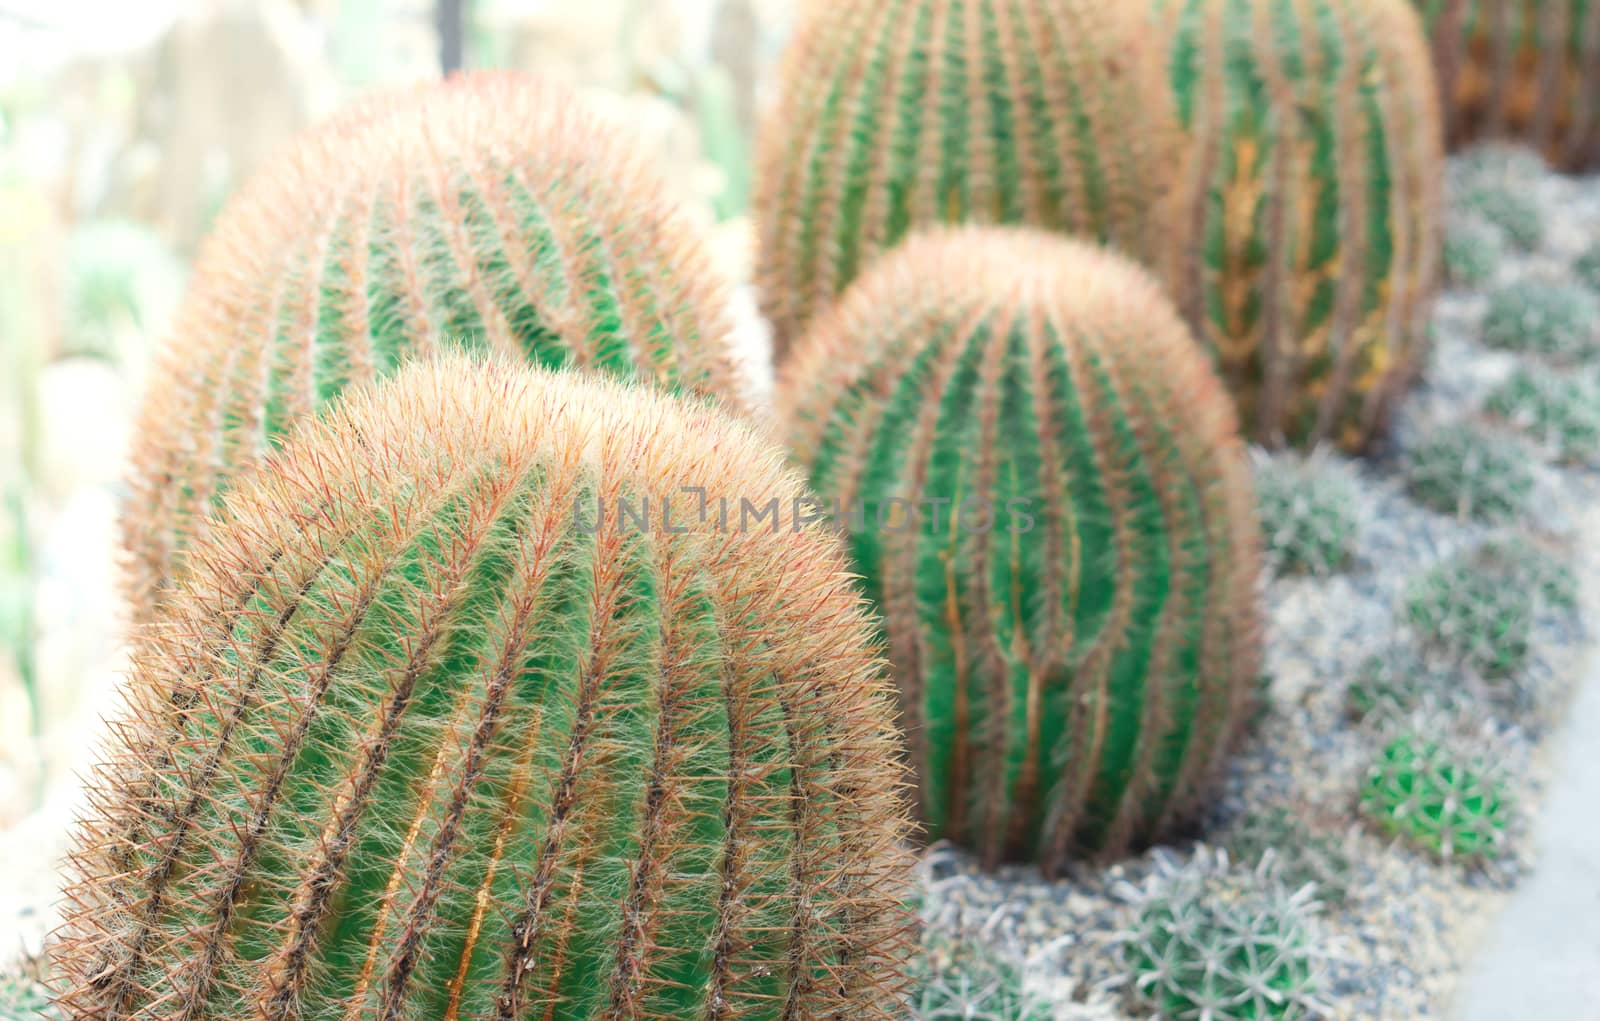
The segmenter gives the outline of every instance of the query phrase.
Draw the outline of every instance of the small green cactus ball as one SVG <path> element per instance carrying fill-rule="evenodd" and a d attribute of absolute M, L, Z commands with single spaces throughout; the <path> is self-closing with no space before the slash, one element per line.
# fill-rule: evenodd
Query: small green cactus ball
<path fill-rule="evenodd" d="M 1343 903 L 1348 897 L 1356 865 L 1351 844 L 1352 831 L 1348 828 L 1329 833 L 1312 825 L 1296 811 L 1279 805 L 1251 810 L 1231 827 L 1226 843 L 1231 860 L 1251 866 L 1258 866 L 1264 861 L 1272 861 L 1275 876 L 1292 888 L 1313 884 L 1320 902 L 1331 905 Z"/>
<path fill-rule="evenodd" d="M 1488 860 L 1497 856 L 1502 848 L 1511 807 L 1502 784 L 1489 773 L 1488 765 L 1412 730 L 1397 737 L 1384 747 L 1368 771 L 1361 797 L 1361 809 L 1379 828 L 1445 860 Z"/>
<path fill-rule="evenodd" d="M 1584 250 L 1574 262 L 1574 273 L 1578 280 L 1592 291 L 1600 294 L 1600 241 L 1596 241 Z"/>
<path fill-rule="evenodd" d="M 1493 282 L 1505 255 L 1505 242 L 1502 233 L 1485 220 L 1470 216 L 1456 216 L 1449 219 L 1446 227 L 1443 252 L 1445 278 L 1451 286 L 1462 288 L 1477 288 Z"/>
<path fill-rule="evenodd" d="M 1513 519 L 1524 511 L 1533 490 L 1534 478 L 1528 463 L 1530 454 L 1518 440 L 1494 430 L 1476 425 L 1459 425 L 1439 429 L 1409 452 L 1405 468 L 1407 488 L 1413 498 L 1430 509 L 1465 520 L 1497 522 Z"/>
<path fill-rule="evenodd" d="M 1600 299 L 1583 288 L 1569 283 L 1529 278 L 1505 286 L 1491 295 L 1481 334 L 1484 343 L 1494 348 L 1536 355 L 1560 361 L 1584 360 L 1595 355 L 1600 348 Z"/>
<path fill-rule="evenodd" d="M 1137 896 L 1137 918 L 1120 939 L 1121 958 L 1140 1006 L 1170 1021 L 1293 1021 L 1318 1016 L 1314 1000 L 1321 980 L 1316 928 L 1319 908 L 1310 885 L 1292 891 L 1276 874 L 1270 857 L 1252 871 L 1229 870 L 1225 854 L 1213 858 L 1204 851 L 1195 861 L 1179 866 L 1163 865 Z"/>
<path fill-rule="evenodd" d="M 1349 473 L 1329 456 L 1318 454 L 1308 457 L 1290 452 L 1268 455 L 1257 452 L 1254 476 L 1263 534 L 1264 552 L 1268 564 L 1283 574 L 1329 575 L 1350 565 L 1360 533 L 1357 489 Z"/>
<path fill-rule="evenodd" d="M 1446 707 L 1453 704 L 1461 688 L 1461 671 L 1440 662 L 1409 642 L 1396 642 L 1389 647 L 1372 654 L 1361 662 L 1347 688 L 1345 704 L 1349 716 L 1354 720 L 1379 723 L 1403 719 L 1424 706 Z"/>
<path fill-rule="evenodd" d="M 1423 647 L 1478 676 L 1491 680 L 1509 679 L 1519 675 L 1529 659 L 1531 630 L 1540 604 L 1536 590 L 1514 583 L 1511 577 L 1469 556 L 1455 558 L 1425 573 L 1409 587 L 1406 614 Z"/>
<path fill-rule="evenodd" d="M 1524 365 L 1491 391 L 1486 401 L 1485 409 L 1489 415 L 1517 430 L 1558 461 L 1569 464 L 1591 463 L 1600 457 L 1600 390 L 1591 379 L 1573 376 L 1569 371 Z"/>
<path fill-rule="evenodd" d="M 1507 241 L 1519 251 L 1532 252 L 1543 244 L 1545 236 L 1544 214 L 1537 201 L 1507 185 L 1495 183 L 1480 183 L 1469 187 L 1461 200 L 1459 208 L 1486 221 L 1499 230 Z"/>

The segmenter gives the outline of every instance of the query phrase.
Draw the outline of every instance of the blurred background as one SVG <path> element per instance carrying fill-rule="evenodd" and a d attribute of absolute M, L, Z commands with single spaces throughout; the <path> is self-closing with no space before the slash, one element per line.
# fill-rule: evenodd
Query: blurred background
<path fill-rule="evenodd" d="M 579 87 L 643 138 L 685 205 L 714 229 L 717 256 L 736 280 L 749 277 L 749 154 L 756 115 L 789 23 L 791 1 L 766 0 L 0 0 L 0 866 L 0 956 L 32 947 L 45 928 L 61 831 L 78 802 L 75 777 L 91 760 L 99 716 L 109 710 L 121 668 L 115 518 L 127 434 L 149 360 L 182 291 L 189 263 L 211 219 L 230 191 L 300 130 L 361 91 L 432 77 L 457 67 L 530 69 Z"/>

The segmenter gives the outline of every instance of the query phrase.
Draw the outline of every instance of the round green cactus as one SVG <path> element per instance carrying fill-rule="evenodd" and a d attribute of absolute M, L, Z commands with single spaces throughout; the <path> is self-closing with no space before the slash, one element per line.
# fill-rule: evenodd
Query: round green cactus
<path fill-rule="evenodd" d="M 1582 288 L 1568 283 L 1529 278 L 1508 285 L 1492 293 L 1481 331 L 1482 342 L 1494 348 L 1537 355 L 1560 361 L 1587 361 L 1600 352 L 1600 300 Z"/>
<path fill-rule="evenodd" d="M 1600 389 L 1592 381 L 1572 378 L 1567 374 L 1536 367 L 1522 366 L 1490 393 L 1484 406 L 1491 416 L 1517 429 L 1559 461 L 1571 464 L 1590 463 L 1600 458 Z"/>
<path fill-rule="evenodd" d="M 1321 979 L 1316 926 L 1319 908 L 1310 885 L 1291 891 L 1276 875 L 1270 856 L 1252 872 L 1240 875 L 1228 868 L 1226 856 L 1211 857 L 1203 852 L 1198 860 L 1179 867 L 1166 865 L 1135 895 L 1137 916 L 1132 926 L 1119 937 L 1121 957 L 1138 1000 L 1169 1021 L 1294 1021 L 1320 1016 L 1315 998 Z"/>
<path fill-rule="evenodd" d="M 1505 680 L 1519 675 L 1529 659 L 1531 632 L 1538 608 L 1537 593 L 1527 586 L 1515 584 L 1511 578 L 1469 558 L 1458 558 L 1429 571 L 1411 585 L 1405 612 L 1422 645 L 1475 674 L 1490 680 Z"/>
<path fill-rule="evenodd" d="M 1535 199 L 1505 185 L 1493 184 L 1480 184 L 1469 189 L 1460 201 L 1459 208 L 1494 226 L 1515 249 L 1524 252 L 1534 251 L 1542 245 L 1545 235 L 1544 215 Z"/>
<path fill-rule="evenodd" d="M 1361 449 L 1383 430 L 1393 404 L 1419 370 L 1428 340 L 1427 317 L 1440 266 L 1443 161 L 1436 95 L 1421 23 L 1405 0 L 1313 0 L 1298 6 L 1262 0 L 1156 0 L 1168 47 L 1167 70 L 1191 153 L 1174 174 L 1178 222 L 1198 226 L 1198 243 L 1186 244 L 1183 230 L 1173 234 L 1182 259 L 1169 284 L 1198 339 L 1212 351 L 1249 432 L 1264 443 Z"/>
<path fill-rule="evenodd" d="M 1368 771 L 1361 797 L 1361 809 L 1382 829 L 1444 859 L 1483 860 L 1497 857 L 1502 847 L 1511 806 L 1502 784 L 1488 773 L 1488 763 L 1469 760 L 1439 741 L 1417 732 L 1406 732 L 1388 743 Z"/>
<path fill-rule="evenodd" d="M 1111 253 L 1033 230 L 969 227 L 919 235 L 876 264 L 811 331 L 785 366 L 778 397 L 792 452 L 824 502 L 856 517 L 851 542 L 867 591 L 883 612 L 928 833 L 974 848 L 985 862 L 1032 860 L 1054 875 L 1071 855 L 1113 854 L 1165 831 L 1200 805 L 1250 709 L 1257 679 L 1259 539 L 1245 453 L 1228 397 L 1159 287 L 1136 266 Z"/>
<path fill-rule="evenodd" d="M 1504 258 L 1504 236 L 1488 221 L 1473 216 L 1457 216 L 1449 220 L 1446 230 L 1443 253 L 1445 276 L 1448 283 L 1458 288 L 1478 288 L 1490 283 L 1495 279 Z"/>
<path fill-rule="evenodd" d="M 761 433 L 703 402 L 683 402 L 636 383 L 444 357 L 412 366 L 332 407 L 229 494 L 162 617 L 136 648 L 126 703 L 77 837 L 66 921 L 53 962 L 72 1018 L 740 1018 L 773 1019 L 897 1018 L 911 933 L 903 907 L 911 878 L 892 700 L 868 616 L 836 535 L 819 525 L 739 528 L 716 513 L 725 501 L 789 510 L 805 491 Z"/>
<path fill-rule="evenodd" d="M 1139 21 L 1140 5 L 1087 0 L 834 0 L 806 5 L 780 71 L 777 102 L 760 130 L 754 214 L 760 241 L 756 278 L 764 311 L 773 324 L 776 352 L 782 359 L 809 323 L 879 254 L 919 227 L 962 222 L 1024 224 L 1113 243 L 1132 253 L 1158 259 L 1180 247 L 1158 217 L 1169 174 L 1180 155 L 1171 106 L 1159 79 L 1156 42 Z"/>
<path fill-rule="evenodd" d="M 1350 476 L 1325 457 L 1285 453 L 1256 459 L 1254 477 L 1267 562 L 1281 572 L 1329 575 L 1347 566 L 1353 558 L 1361 527 L 1354 484 Z"/>
<path fill-rule="evenodd" d="M 489 350 L 544 366 L 571 365 L 740 403 L 742 390 L 730 349 L 731 319 L 703 240 L 669 202 L 665 183 L 645 163 L 645 156 L 572 95 L 511 74 L 476 74 L 369 98 L 308 135 L 232 198 L 205 245 L 173 335 L 157 364 L 137 428 L 122 532 L 129 562 L 129 603 L 141 619 L 160 606 L 160 592 L 203 529 L 207 513 L 239 474 L 275 447 L 287 430 L 344 390 L 382 378 L 406 361 L 456 346 Z"/>
<path fill-rule="evenodd" d="M 1346 690 L 1345 704 L 1349 717 L 1359 721 L 1379 724 L 1405 718 L 1425 707 L 1447 708 L 1455 703 L 1464 686 L 1460 668 L 1442 664 L 1410 642 L 1398 642 L 1362 660 Z M 1448 612 L 1432 603 L 1422 604 L 1424 587 L 1419 586 L 1416 596 L 1423 611 L 1416 623 L 1435 644 L 1455 646 L 1459 637 L 1453 624 L 1445 627 L 1448 634 L 1440 634 L 1439 628 L 1449 616 Z M 1439 598 L 1438 590 L 1431 590 L 1428 598 Z"/>
<path fill-rule="evenodd" d="M 1415 500 L 1434 511 L 1464 519 L 1498 522 L 1514 519 L 1525 510 L 1533 491 L 1534 480 L 1529 464 L 1530 453 L 1517 440 L 1494 430 L 1472 425 L 1458 425 L 1438 430 L 1408 453 L 1405 468 L 1407 490 Z"/>

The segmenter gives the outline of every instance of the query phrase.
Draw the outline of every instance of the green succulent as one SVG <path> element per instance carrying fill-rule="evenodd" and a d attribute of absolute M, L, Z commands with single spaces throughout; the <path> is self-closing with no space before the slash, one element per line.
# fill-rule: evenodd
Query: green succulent
<path fill-rule="evenodd" d="M 1427 704 L 1453 704 L 1461 690 L 1461 671 L 1447 666 L 1426 655 L 1412 643 L 1394 642 L 1387 648 L 1372 654 L 1362 661 L 1346 689 L 1345 705 L 1348 716 L 1357 721 L 1390 720 L 1405 717 Z"/>
<path fill-rule="evenodd" d="M 1497 857 L 1502 847 L 1511 806 L 1503 784 L 1490 772 L 1485 757 L 1466 755 L 1416 731 L 1408 731 L 1387 744 L 1368 770 L 1361 797 L 1361 809 L 1384 832 L 1401 838 L 1444 859 L 1485 860 Z"/>
<path fill-rule="evenodd" d="M 1600 292 L 1600 241 L 1596 241 L 1588 246 L 1575 261 L 1573 266 L 1574 276 L 1592 291 Z"/>
<path fill-rule="evenodd" d="M 1328 457 L 1317 455 L 1305 457 L 1291 453 L 1255 457 L 1254 479 L 1267 561 L 1280 573 L 1331 574 L 1347 566 L 1353 560 L 1361 523 L 1356 510 L 1357 492 L 1350 475 Z"/>
<path fill-rule="evenodd" d="M 50 994 L 42 981 L 42 962 L 29 960 L 16 965 L 0 969 L 0 1021 L 55 1021 L 62 1016 L 52 1005 Z"/>
<path fill-rule="evenodd" d="M 1485 406 L 1487 413 L 1520 431 L 1561 462 L 1570 464 L 1591 462 L 1600 457 L 1600 389 L 1591 381 L 1533 366 L 1522 366 L 1490 393 Z"/>
<path fill-rule="evenodd" d="M 1461 201 L 1460 208 L 1488 222 L 1498 229 L 1510 244 L 1521 251 L 1530 252 L 1539 248 L 1544 241 L 1545 227 L 1543 214 L 1538 204 L 1526 195 L 1502 184 L 1494 183 L 1481 183 L 1469 188 Z"/>
<path fill-rule="evenodd" d="M 1134 994 L 1142 1006 L 1171 1021 L 1289 1021 L 1316 1016 L 1315 996 L 1320 980 L 1315 929 L 1319 907 L 1309 885 L 1292 891 L 1276 874 L 1272 855 L 1251 871 L 1230 870 L 1226 854 L 1212 856 L 1203 852 L 1195 861 L 1177 868 L 1166 861 L 1142 891 L 1135 891 L 1137 917 L 1129 929 L 1119 936 L 1121 961 Z"/>
<path fill-rule="evenodd" d="M 1579 583 L 1576 574 L 1553 550 L 1525 533 L 1489 540 L 1467 555 L 1467 562 L 1476 569 L 1501 580 L 1505 586 L 1533 593 L 1544 609 L 1566 612 L 1575 611 L 1579 605 Z"/>
<path fill-rule="evenodd" d="M 1291 889 L 1313 884 L 1320 902 L 1335 905 L 1344 903 L 1349 895 L 1355 861 L 1350 844 L 1348 831 L 1336 834 L 1315 828 L 1292 810 L 1280 806 L 1249 811 L 1231 829 L 1226 843 L 1230 857 L 1241 863 L 1256 866 L 1270 857 L 1275 859 L 1276 873 Z"/>
<path fill-rule="evenodd" d="M 1406 485 L 1411 496 L 1426 507 L 1458 518 L 1496 522 L 1511 519 L 1522 513 L 1532 493 L 1534 481 L 1525 447 L 1508 435 L 1471 424 L 1440 429 L 1416 447 L 1409 455 L 1406 467 Z"/>
<path fill-rule="evenodd" d="M 1407 596 L 1407 618 L 1425 649 L 1442 657 L 1446 661 L 1491 681 L 1519 676 L 1529 658 L 1531 633 L 1539 602 L 1536 592 L 1511 584 L 1501 572 L 1489 569 L 1467 557 L 1450 560 L 1415 580 Z"/>
<path fill-rule="evenodd" d="M 1450 219 L 1446 227 L 1443 251 L 1443 261 L 1446 280 L 1453 286 L 1467 288 L 1480 287 L 1492 281 L 1497 274 L 1505 254 L 1505 235 L 1486 220 L 1475 217 L 1463 216 Z"/>
<path fill-rule="evenodd" d="M 1025 963 L 1019 953 L 1009 953 L 970 938 L 958 938 L 930 930 L 924 937 L 920 953 L 912 965 L 911 1015 L 917 1021 L 1051 1021 L 1054 1015 L 1051 1004 L 1041 993 L 1028 987 Z"/>
<path fill-rule="evenodd" d="M 1503 185 L 1536 177 L 1548 172 L 1548 164 L 1539 152 L 1529 147 L 1500 141 L 1491 141 L 1472 146 L 1455 156 L 1450 162 L 1450 172 L 1454 179 L 1467 185 L 1496 184 Z"/>
<path fill-rule="evenodd" d="M 1492 293 L 1480 336 L 1489 347 L 1561 360 L 1579 360 L 1594 355 L 1600 345 L 1600 299 L 1574 284 L 1531 278 L 1507 285 Z"/>

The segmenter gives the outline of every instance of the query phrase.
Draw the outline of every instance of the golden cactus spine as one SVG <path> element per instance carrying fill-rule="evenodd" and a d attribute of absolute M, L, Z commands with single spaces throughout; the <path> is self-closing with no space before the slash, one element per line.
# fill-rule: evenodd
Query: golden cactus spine
<path fill-rule="evenodd" d="M 339 403 L 230 492 L 162 619 L 137 648 L 125 715 L 94 778 L 55 964 L 72 1019 L 525 1018 L 897 1018 L 907 879 L 898 741 L 871 624 L 834 535 L 819 527 L 726 529 L 681 492 L 701 486 L 707 501 L 793 502 L 803 491 L 777 452 L 729 415 L 629 384 L 445 357 Z M 668 524 L 661 500 L 682 501 Z"/>
<path fill-rule="evenodd" d="M 1215 357 L 1249 432 L 1265 443 L 1307 446 L 1325 442 L 1359 450 L 1381 433 L 1394 403 L 1420 368 L 1440 259 L 1442 148 L 1437 95 L 1421 23 L 1405 0 L 1300 0 L 1289 5 L 1258 0 L 1157 0 L 1157 16 L 1168 45 L 1167 68 L 1191 155 L 1178 177 L 1177 211 L 1184 235 L 1199 238 L 1170 282 L 1186 319 Z"/>
<path fill-rule="evenodd" d="M 129 602 L 146 616 L 220 494 L 294 424 L 348 387 L 380 379 L 408 360 L 455 346 L 493 350 L 543 366 L 568 364 L 743 403 L 732 357 L 724 296 L 698 233 L 682 220 L 640 152 L 570 94 L 510 74 L 476 74 L 372 97 L 312 132 L 229 202 L 201 255 L 195 280 L 155 371 L 138 424 L 122 530 L 129 559 Z"/>
<path fill-rule="evenodd" d="M 1154 215 L 1178 150 L 1170 102 L 1159 76 L 1153 38 L 1141 28 L 1135 5 L 1089 0 L 842 0 L 808 5 L 779 73 L 780 100 L 760 131 L 755 216 L 759 238 L 757 282 L 780 358 L 806 326 L 872 259 L 917 226 L 949 222 L 1023 223 L 1111 242 L 1140 255 L 1163 255 L 1175 241 L 1152 235 Z"/>
<path fill-rule="evenodd" d="M 976 848 L 984 860 L 1031 859 L 1053 874 L 1072 856 L 1114 854 L 1166 831 L 1206 798 L 1251 702 L 1257 673 L 1259 540 L 1245 454 L 1230 400 L 1159 286 L 1119 256 L 1040 232 L 1011 228 L 963 228 L 915 236 L 870 269 L 808 333 L 783 371 L 777 398 L 793 454 L 825 503 L 852 518 L 852 544 L 870 596 L 881 609 L 928 833 Z"/>

